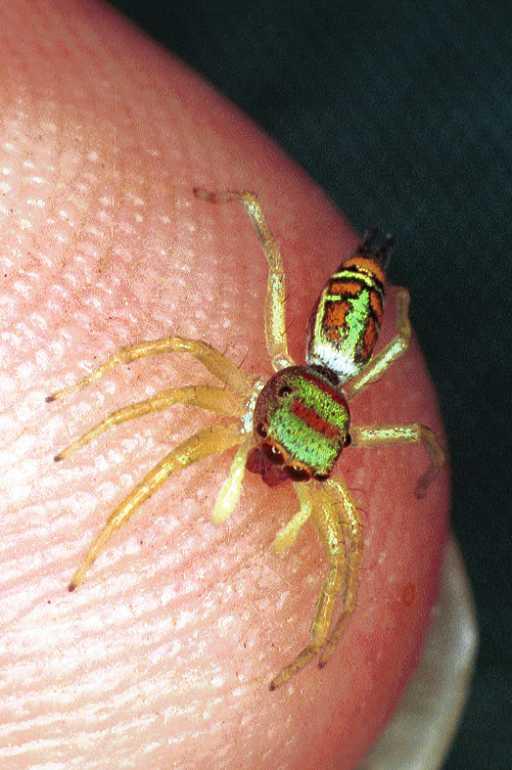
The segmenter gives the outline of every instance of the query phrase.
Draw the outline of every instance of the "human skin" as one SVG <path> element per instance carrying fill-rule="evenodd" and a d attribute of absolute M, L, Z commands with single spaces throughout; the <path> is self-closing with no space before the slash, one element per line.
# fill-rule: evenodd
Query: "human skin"
<path fill-rule="evenodd" d="M 321 191 L 243 116 L 183 66 L 108 9 L 90 2 L 14 0 L 0 7 L 0 195 L 1 329 L 0 347 L 2 543 L 0 582 L 0 766 L 5 770 L 45 768 L 187 770 L 354 768 L 388 718 L 418 657 L 436 590 L 446 526 L 448 479 L 444 471 L 421 501 L 413 496 L 414 485 L 427 463 L 422 447 L 347 449 L 338 464 L 360 505 L 366 530 L 359 603 L 333 658 L 322 671 L 314 663 L 279 691 L 269 692 L 269 680 L 303 648 L 326 564 L 312 528 L 306 526 L 291 554 L 279 559 L 270 548 L 275 533 L 297 508 L 291 487 L 267 488 L 257 476 L 248 475 L 240 504 L 224 527 L 215 527 L 208 518 L 233 453 L 207 460 L 169 480 L 114 538 L 75 593 L 66 590 L 70 577 L 110 511 L 141 476 L 178 442 L 216 418 L 182 406 L 117 427 L 61 464 L 52 462 L 55 453 L 114 408 L 174 385 L 214 382 L 190 357 L 171 354 L 120 367 L 99 384 L 53 404 L 44 402 L 50 392 L 74 381 L 122 345 L 174 334 L 209 341 L 254 374 L 271 375 L 262 332 L 266 266 L 253 230 L 238 205 L 216 206 L 193 199 L 192 186 L 257 191 L 283 252 L 287 277 L 287 316 L 291 354 L 301 362 L 308 316 L 325 280 L 358 239 Z M 353 424 L 421 421 L 441 432 L 433 391 L 415 342 L 404 358 L 353 403 Z M 394 329 L 392 290 L 382 337 L 389 341 Z"/>

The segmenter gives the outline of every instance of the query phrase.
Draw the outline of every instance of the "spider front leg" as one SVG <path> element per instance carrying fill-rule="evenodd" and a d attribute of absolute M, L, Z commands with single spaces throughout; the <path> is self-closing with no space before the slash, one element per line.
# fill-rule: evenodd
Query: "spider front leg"
<path fill-rule="evenodd" d="M 417 499 L 425 496 L 428 487 L 438 474 L 446 460 L 445 453 L 433 431 L 428 427 L 419 423 L 412 423 L 408 425 L 353 426 L 350 431 L 351 439 L 351 446 L 356 447 L 369 447 L 380 446 L 384 444 L 413 443 L 423 443 L 430 457 L 430 465 L 417 482 L 415 492 Z"/>
<path fill-rule="evenodd" d="M 313 511 L 313 505 L 311 497 L 311 493 L 308 485 L 302 484 L 294 484 L 294 488 L 300 504 L 299 510 L 279 531 L 276 535 L 273 542 L 273 549 L 278 554 L 284 554 L 295 542 L 299 533 L 303 526 L 309 519 Z"/>
<path fill-rule="evenodd" d="M 170 352 L 189 353 L 204 365 L 207 370 L 223 382 L 231 390 L 245 397 L 249 397 L 253 384 L 253 380 L 242 372 L 231 360 L 203 341 L 186 339 L 181 337 L 166 337 L 157 340 L 147 341 L 131 346 L 122 347 L 88 375 L 80 380 L 75 384 L 58 390 L 46 398 L 46 402 L 53 402 L 80 390 L 92 383 L 98 381 L 115 367 L 121 364 L 127 364 L 139 359 Z"/>
<path fill-rule="evenodd" d="M 265 307 L 265 333 L 267 348 L 273 368 L 277 371 L 295 364 L 288 351 L 285 312 L 285 278 L 282 258 L 279 247 L 267 223 L 260 203 L 256 195 L 247 191 L 236 191 L 210 192 L 201 188 L 194 188 L 194 194 L 201 200 L 216 204 L 227 203 L 234 201 L 242 203 L 255 229 L 262 246 L 267 262 L 269 272 L 268 274 Z"/>
<path fill-rule="evenodd" d="M 199 407 L 226 416 L 234 417 L 241 416 L 244 406 L 243 398 L 227 389 L 209 386 L 188 386 L 181 388 L 172 388 L 161 391 L 153 397 L 142 401 L 130 404 L 111 413 L 103 420 L 94 426 L 54 457 L 54 461 L 62 461 L 103 433 L 115 426 L 147 414 L 164 410 L 177 403 Z"/>
<path fill-rule="evenodd" d="M 162 459 L 131 491 L 125 499 L 117 506 L 109 517 L 105 525 L 90 547 L 82 563 L 75 573 L 69 585 L 70 592 L 80 585 L 87 571 L 104 548 L 114 532 L 130 519 L 137 509 L 161 487 L 171 474 L 184 468 L 210 455 L 222 453 L 228 449 L 241 443 L 243 439 L 239 422 L 233 421 L 226 425 L 215 424 L 197 433 L 183 442 Z"/>
<path fill-rule="evenodd" d="M 218 525 L 225 522 L 232 514 L 240 498 L 242 486 L 245 476 L 247 459 L 249 452 L 254 444 L 254 440 L 251 434 L 246 435 L 239 447 L 232 462 L 229 473 L 220 490 L 217 496 L 211 518 L 213 523 Z"/>
<path fill-rule="evenodd" d="M 81 389 L 100 379 L 109 371 L 119 364 L 125 364 L 140 358 L 167 352 L 188 352 L 198 360 L 213 374 L 226 384 L 226 388 L 207 386 L 191 386 L 167 389 L 148 399 L 116 410 L 55 456 L 56 461 L 64 459 L 110 428 L 143 415 L 166 409 L 176 403 L 197 406 L 225 416 L 241 418 L 254 386 L 253 378 L 244 375 L 232 361 L 206 343 L 177 337 L 168 337 L 122 348 L 76 384 L 53 393 L 45 400 L 52 402 Z M 84 561 L 73 577 L 69 587 L 72 591 L 80 584 L 85 574 L 114 532 L 134 513 L 137 508 L 161 486 L 170 474 L 208 455 L 222 452 L 231 447 L 248 442 L 242 424 L 238 420 L 228 426 L 216 425 L 198 433 L 183 443 L 166 456 L 130 493 L 112 513 L 100 534 L 93 543 Z M 234 507 L 237 498 L 234 489 L 224 505 Z"/>
<path fill-rule="evenodd" d="M 354 608 L 356 603 L 359 566 L 362 550 L 361 526 L 357 511 L 344 484 L 340 482 L 324 483 L 311 482 L 301 488 L 301 507 L 298 513 L 283 530 L 285 547 L 289 538 L 293 542 L 304 521 L 311 515 L 325 548 L 329 562 L 329 570 L 321 589 L 311 630 L 311 641 L 290 664 L 285 667 L 270 683 L 270 689 L 274 690 L 281 686 L 308 664 L 314 657 L 321 653 L 320 665 L 324 665 L 341 635 L 341 625 L 340 620 L 330 637 L 333 615 L 338 597 L 343 595 L 342 618 L 346 617 Z M 283 535 L 275 545 L 281 546 Z"/>
<path fill-rule="evenodd" d="M 372 358 L 361 372 L 343 386 L 345 397 L 350 400 L 363 391 L 366 386 L 379 379 L 395 361 L 407 351 L 411 338 L 411 328 L 409 317 L 410 296 L 407 289 L 400 287 L 395 293 L 396 311 L 396 335 L 379 353 Z"/>

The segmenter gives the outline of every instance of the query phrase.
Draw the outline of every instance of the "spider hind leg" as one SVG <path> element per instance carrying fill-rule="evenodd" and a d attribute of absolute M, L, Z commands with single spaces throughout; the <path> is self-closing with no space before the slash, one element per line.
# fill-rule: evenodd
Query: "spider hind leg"
<path fill-rule="evenodd" d="M 396 290 L 395 297 L 396 309 L 395 307 L 396 318 L 395 322 L 396 334 L 380 352 L 374 355 L 360 373 L 350 380 L 344 386 L 344 393 L 349 401 L 361 393 L 370 384 L 380 379 L 393 363 L 408 350 L 411 339 L 411 327 L 409 319 L 409 311 L 410 299 L 409 292 L 404 288 L 400 287 Z"/>

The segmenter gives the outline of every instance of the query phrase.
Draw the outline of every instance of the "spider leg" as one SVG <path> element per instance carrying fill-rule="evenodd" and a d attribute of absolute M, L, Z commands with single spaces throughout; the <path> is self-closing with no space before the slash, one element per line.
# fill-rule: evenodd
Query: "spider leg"
<path fill-rule="evenodd" d="M 229 390 L 222 388 L 207 386 L 187 386 L 180 388 L 173 388 L 162 390 L 153 397 L 142 401 L 130 404 L 111 413 L 103 420 L 97 424 L 68 446 L 54 457 L 55 461 L 63 460 L 114 426 L 150 413 L 164 410 L 177 403 L 195 406 L 227 416 L 234 417 L 243 415 L 244 403 L 242 398 Z"/>
<path fill-rule="evenodd" d="M 239 447 L 233 459 L 229 473 L 220 490 L 217 496 L 212 515 L 212 521 L 216 524 L 221 524 L 230 517 L 239 501 L 242 487 L 245 475 L 247 456 L 254 443 L 252 434 L 246 437 Z"/>
<path fill-rule="evenodd" d="M 192 340 L 180 337 L 166 337 L 156 340 L 142 342 L 132 346 L 122 347 L 88 375 L 80 380 L 75 384 L 58 390 L 46 398 L 46 402 L 51 402 L 73 393 L 100 379 L 119 364 L 127 364 L 142 358 L 169 352 L 189 353 L 202 363 L 207 370 L 223 382 L 228 388 L 245 397 L 249 395 L 254 381 L 242 372 L 233 362 L 214 348 L 201 340 Z"/>
<path fill-rule="evenodd" d="M 285 667 L 271 680 L 270 689 L 274 690 L 283 685 L 313 659 L 325 644 L 330 630 L 336 600 L 343 587 L 347 563 L 345 551 L 344 531 L 339 512 L 339 501 L 337 495 L 332 494 L 330 488 L 323 488 L 319 483 L 311 482 L 307 486 L 312 512 L 312 517 L 326 550 L 329 562 L 329 569 L 321 589 L 311 630 L 311 641 L 290 664 Z"/>
<path fill-rule="evenodd" d="M 265 332 L 267 348 L 273 367 L 275 371 L 294 365 L 288 350 L 285 313 L 285 278 L 282 258 L 279 247 L 266 221 L 260 202 L 255 194 L 245 191 L 210 192 L 201 188 L 195 188 L 194 193 L 199 199 L 213 203 L 227 203 L 233 201 L 238 201 L 242 203 L 255 229 L 262 246 L 267 262 L 269 271 L 268 275 L 265 308 Z"/>
<path fill-rule="evenodd" d="M 346 621 L 356 607 L 359 579 L 359 574 L 363 551 L 363 533 L 362 522 L 357 508 L 345 482 L 338 477 L 335 481 L 333 478 L 324 483 L 331 488 L 341 504 L 340 512 L 344 532 L 347 562 L 342 610 L 334 627 L 320 653 L 319 666 L 323 667 L 331 656 L 335 649 L 345 629 Z"/>
<path fill-rule="evenodd" d="M 104 548 L 114 532 L 127 522 L 140 506 L 158 490 L 171 474 L 184 468 L 210 455 L 220 453 L 240 443 L 242 438 L 238 421 L 233 421 L 228 424 L 215 424 L 198 432 L 177 446 L 146 474 L 142 480 L 134 487 L 123 501 L 112 512 L 103 528 L 93 542 L 80 566 L 75 572 L 69 585 L 71 591 L 81 584 L 87 571 Z"/>
<path fill-rule="evenodd" d="M 398 288 L 396 295 L 396 336 L 376 355 L 372 358 L 361 372 L 342 387 L 345 395 L 349 401 L 360 393 L 371 383 L 379 379 L 394 362 L 405 353 L 409 346 L 411 337 L 411 328 L 409 318 L 409 310 L 410 298 L 408 290 L 404 288 Z"/>
<path fill-rule="evenodd" d="M 311 515 L 312 511 L 312 503 L 307 485 L 298 483 L 293 485 L 300 503 L 299 509 L 293 517 L 278 531 L 273 542 L 273 549 L 278 554 L 283 554 L 294 544 L 299 533 L 302 527 L 307 521 Z"/>
<path fill-rule="evenodd" d="M 371 447 L 385 444 L 408 443 L 423 443 L 430 457 L 430 465 L 417 482 L 415 492 L 417 499 L 425 496 L 428 487 L 438 474 L 446 460 L 445 453 L 433 431 L 428 427 L 419 423 L 412 423 L 407 425 L 388 425 L 352 427 L 350 432 L 351 438 L 351 445 L 355 447 Z"/>

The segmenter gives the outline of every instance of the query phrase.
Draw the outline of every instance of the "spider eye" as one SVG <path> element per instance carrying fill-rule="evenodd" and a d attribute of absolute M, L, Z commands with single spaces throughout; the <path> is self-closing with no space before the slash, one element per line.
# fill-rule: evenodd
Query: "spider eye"
<path fill-rule="evenodd" d="M 268 459 L 272 464 L 281 465 L 284 463 L 284 457 L 274 445 L 264 443 L 262 446 L 263 451 Z"/>
<path fill-rule="evenodd" d="M 295 481 L 305 481 L 310 480 L 311 476 L 309 472 L 302 468 L 298 468 L 293 466 L 286 466 L 286 472 L 289 477 Z"/>
<path fill-rule="evenodd" d="M 315 472 L 314 477 L 316 480 L 321 482 L 326 481 L 329 477 L 329 475 L 328 474 L 320 473 L 316 473 Z"/>
<path fill-rule="evenodd" d="M 278 397 L 282 398 L 287 396 L 291 394 L 292 390 L 289 386 L 285 385 L 279 389 L 278 393 Z"/>
<path fill-rule="evenodd" d="M 347 434 L 345 438 L 344 445 L 342 446 L 346 447 L 350 445 L 352 440 L 350 434 Z"/>
<path fill-rule="evenodd" d="M 267 430 L 264 424 L 265 423 L 258 423 L 256 427 L 256 431 L 261 437 L 265 438 L 267 435 Z"/>

